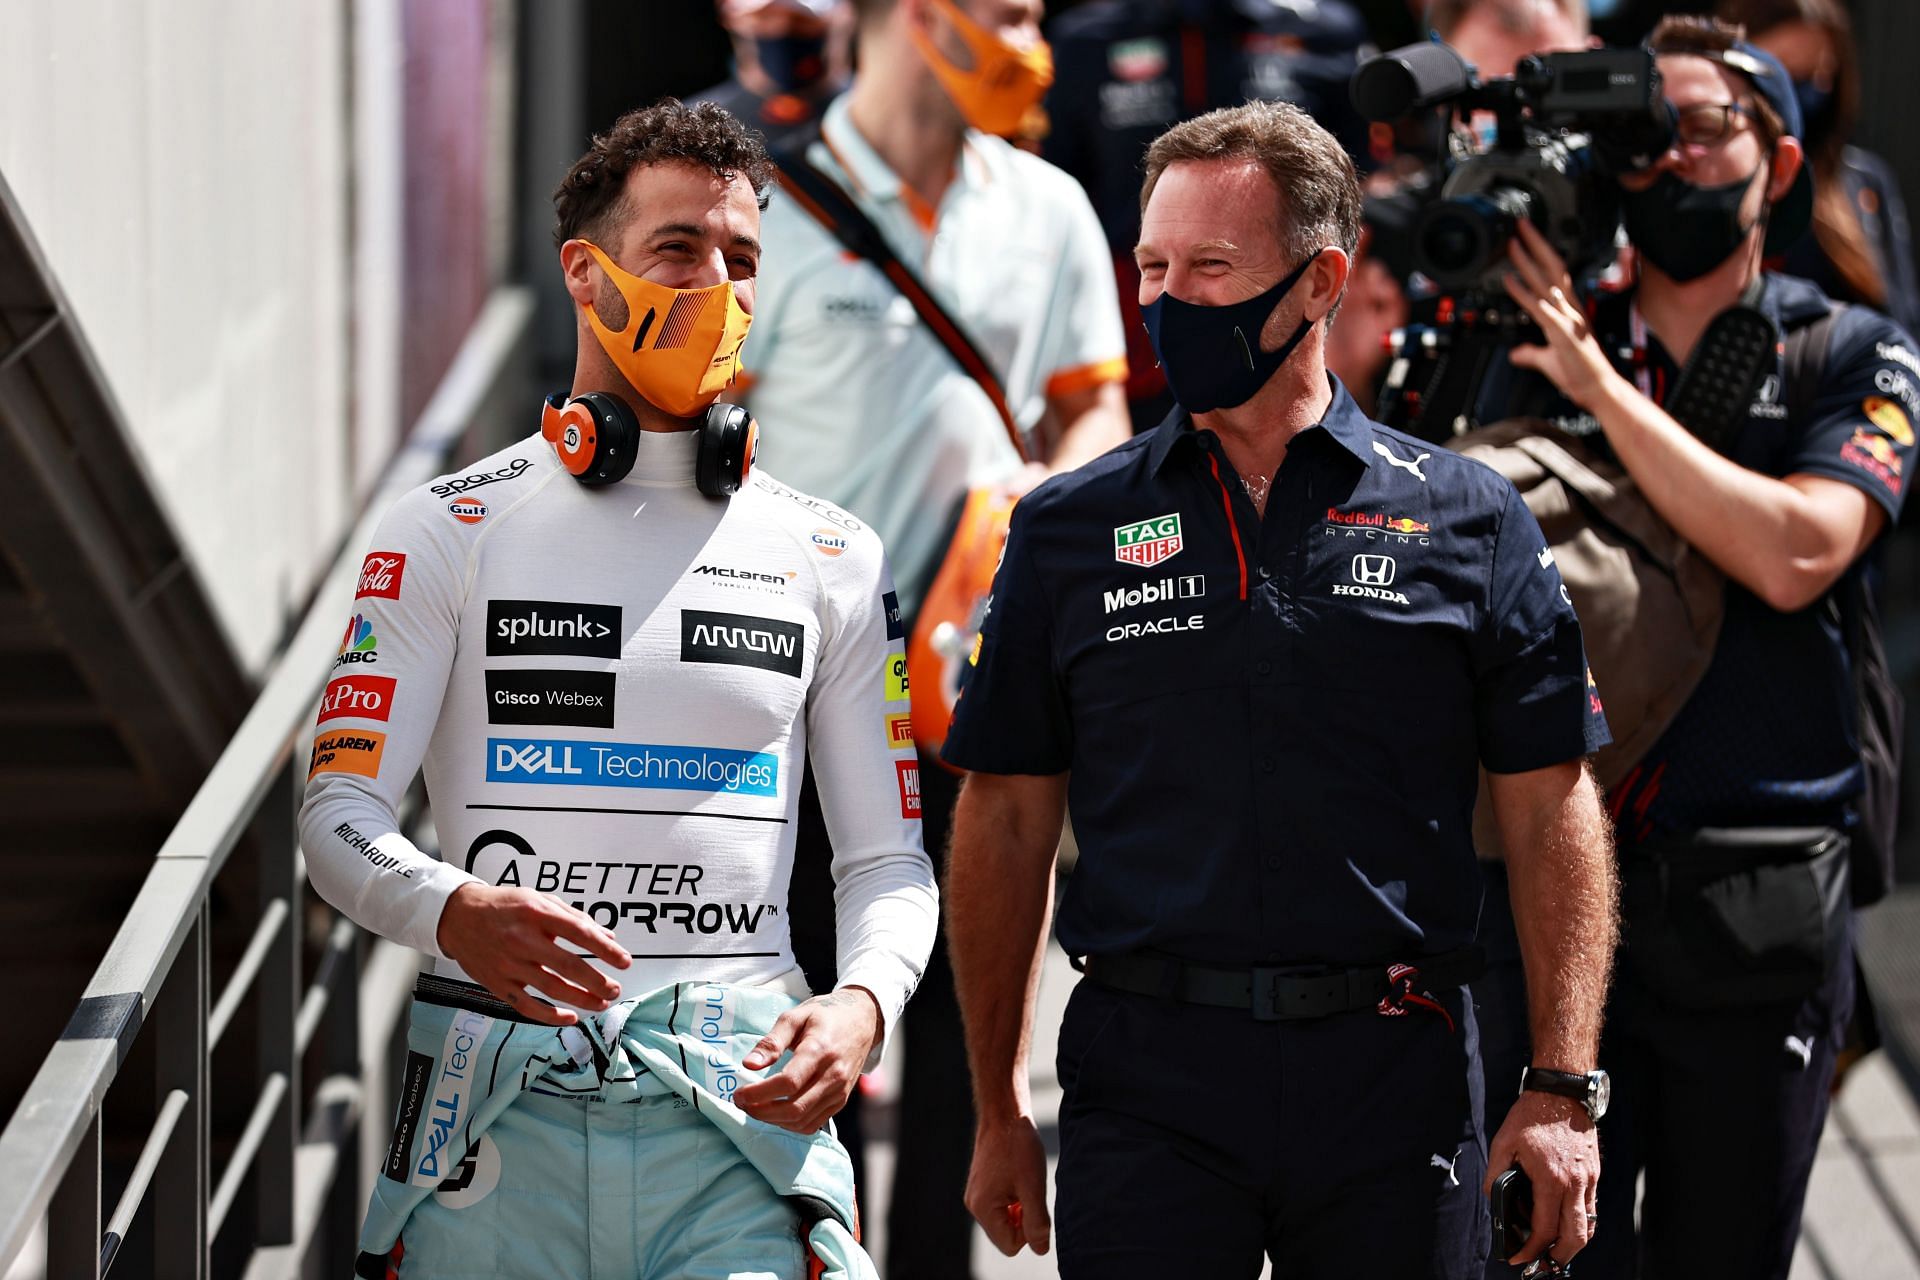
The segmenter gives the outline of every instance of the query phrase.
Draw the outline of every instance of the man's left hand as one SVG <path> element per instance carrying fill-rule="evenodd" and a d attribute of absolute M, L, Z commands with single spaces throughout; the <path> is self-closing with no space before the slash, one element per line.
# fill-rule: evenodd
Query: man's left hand
<path fill-rule="evenodd" d="M 843 1108 L 874 1045 L 880 1040 L 883 1025 L 877 1000 L 862 987 L 847 987 L 808 1000 L 785 1012 L 741 1062 L 744 1069 L 759 1070 L 771 1065 L 790 1049 L 791 1056 L 781 1071 L 738 1089 L 732 1099 L 747 1115 L 804 1135 L 814 1133 Z"/>
<path fill-rule="evenodd" d="M 1504 281 L 1508 292 L 1542 331 L 1547 344 L 1513 347 L 1509 357 L 1514 366 L 1538 371 L 1581 408 L 1593 411 L 1602 393 L 1619 377 L 1592 333 L 1563 260 L 1536 228 L 1524 219 L 1518 222 L 1519 233 L 1508 245 L 1512 267 Z"/>
<path fill-rule="evenodd" d="M 1587 1244 L 1593 1233 L 1600 1165 L 1597 1133 L 1583 1106 L 1575 1100 L 1537 1091 L 1522 1091 L 1489 1148 L 1487 1179 L 1482 1191 L 1490 1193 L 1494 1179 L 1517 1163 L 1529 1177 L 1533 1190 L 1531 1233 L 1527 1245 L 1509 1261 L 1520 1266 L 1548 1252 L 1557 1262 L 1567 1262 Z"/>

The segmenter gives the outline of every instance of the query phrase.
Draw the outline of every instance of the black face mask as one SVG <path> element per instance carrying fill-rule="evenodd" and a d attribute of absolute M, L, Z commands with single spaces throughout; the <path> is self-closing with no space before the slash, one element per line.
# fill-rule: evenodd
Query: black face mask
<path fill-rule="evenodd" d="M 781 93 L 800 93 L 818 83 L 826 73 L 825 53 L 826 36 L 810 36 L 757 37 L 753 40 L 760 68 Z"/>
<path fill-rule="evenodd" d="M 1759 169 L 1743 179 L 1717 186 L 1699 186 L 1684 182 L 1670 171 L 1663 173 L 1646 191 L 1622 191 L 1624 218 L 1629 243 L 1653 265 L 1679 283 L 1701 278 L 1721 265 L 1739 249 L 1754 226 L 1741 224 L 1740 207 Z"/>
<path fill-rule="evenodd" d="M 1159 364 L 1178 403 L 1192 414 L 1239 406 L 1257 394 L 1305 338 L 1314 323 L 1303 318 L 1289 339 L 1271 353 L 1260 348 L 1260 336 L 1273 312 L 1321 252 L 1317 250 L 1284 277 L 1259 295 L 1234 304 L 1204 305 L 1186 302 L 1165 292 L 1141 310 Z"/>

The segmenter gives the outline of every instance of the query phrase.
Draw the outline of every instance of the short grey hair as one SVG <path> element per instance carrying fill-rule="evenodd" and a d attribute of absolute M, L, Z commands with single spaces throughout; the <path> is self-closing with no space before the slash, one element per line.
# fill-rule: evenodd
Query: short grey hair
<path fill-rule="evenodd" d="M 1300 108 L 1285 102 L 1254 101 L 1238 106 L 1215 110 L 1174 126 L 1149 145 L 1141 198 L 1142 214 L 1160 177 L 1171 164 L 1184 161 L 1235 160 L 1259 163 L 1281 194 L 1278 222 L 1279 241 L 1291 261 L 1297 262 L 1324 246 L 1337 245 L 1351 257 L 1357 249 L 1361 226 L 1361 195 L 1354 163 L 1331 134 Z"/>

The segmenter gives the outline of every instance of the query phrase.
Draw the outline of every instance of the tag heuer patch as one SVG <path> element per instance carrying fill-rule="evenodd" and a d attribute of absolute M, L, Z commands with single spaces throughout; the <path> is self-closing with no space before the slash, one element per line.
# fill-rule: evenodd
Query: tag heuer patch
<path fill-rule="evenodd" d="M 1144 568 L 1157 566 L 1179 552 L 1183 546 L 1181 518 L 1177 512 L 1118 527 L 1114 531 L 1115 556 L 1118 561 Z"/>

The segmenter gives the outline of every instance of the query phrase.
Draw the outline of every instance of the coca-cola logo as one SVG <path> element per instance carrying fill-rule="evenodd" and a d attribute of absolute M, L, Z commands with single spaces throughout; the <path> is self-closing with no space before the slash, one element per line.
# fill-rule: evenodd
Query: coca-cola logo
<path fill-rule="evenodd" d="M 354 599 L 377 597 L 397 600 L 400 593 L 406 557 L 401 553 L 375 551 L 368 554 L 364 559 Z"/>

